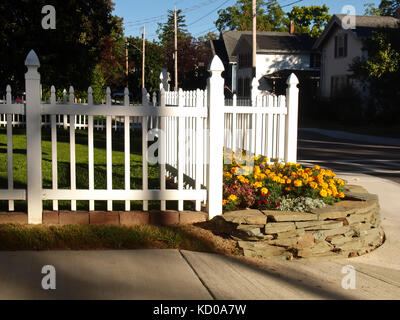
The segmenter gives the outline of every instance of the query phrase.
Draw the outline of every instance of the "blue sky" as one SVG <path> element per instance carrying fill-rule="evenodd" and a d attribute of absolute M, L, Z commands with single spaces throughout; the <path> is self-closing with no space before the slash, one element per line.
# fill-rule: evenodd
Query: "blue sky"
<path fill-rule="evenodd" d="M 173 9 L 176 3 L 177 9 L 182 9 L 186 17 L 186 23 L 191 34 L 196 37 L 203 35 L 210 31 L 216 31 L 214 23 L 218 18 L 217 10 L 236 4 L 236 0 L 138 0 L 114 0 L 115 6 L 115 14 L 124 18 L 125 26 L 125 34 L 129 36 L 141 36 L 143 25 L 147 26 L 146 27 L 147 38 L 151 40 L 156 39 L 157 22 L 166 22 L 167 9 Z M 362 15 L 364 12 L 364 3 L 373 3 L 377 6 L 381 0 L 298 0 L 298 3 L 290 4 L 297 0 L 278 0 L 280 4 L 285 12 L 290 11 L 293 6 L 301 6 L 322 5 L 324 2 L 330 9 L 330 14 L 341 13 L 343 7 L 347 5 L 353 5 L 356 9 L 356 14 Z"/>

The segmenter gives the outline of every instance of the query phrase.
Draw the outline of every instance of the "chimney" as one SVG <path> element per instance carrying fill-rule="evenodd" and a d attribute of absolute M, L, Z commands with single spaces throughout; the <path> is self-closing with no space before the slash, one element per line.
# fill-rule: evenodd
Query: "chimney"
<path fill-rule="evenodd" d="M 290 34 L 294 34 L 295 32 L 295 26 L 292 20 L 290 23 L 289 32 Z"/>

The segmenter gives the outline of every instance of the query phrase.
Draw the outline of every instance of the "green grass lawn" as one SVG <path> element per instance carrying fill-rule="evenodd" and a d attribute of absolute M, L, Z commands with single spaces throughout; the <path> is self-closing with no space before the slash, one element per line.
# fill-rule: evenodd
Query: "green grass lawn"
<path fill-rule="evenodd" d="M 26 133 L 24 128 L 13 128 L 13 159 L 14 189 L 26 189 Z M 57 129 L 58 185 L 59 189 L 70 189 L 70 157 L 69 130 Z M 88 136 L 86 130 L 76 130 L 76 184 L 78 189 L 88 189 Z M 94 179 L 95 189 L 106 189 L 106 131 L 94 131 Z M 112 159 L 113 164 L 112 169 L 113 189 L 124 189 L 125 178 L 124 163 L 124 130 L 113 131 L 112 134 L 113 138 L 112 145 L 113 150 Z M 131 184 L 131 189 L 142 189 L 142 148 L 141 131 L 132 131 L 130 136 L 131 144 L 130 152 Z M 52 162 L 51 133 L 50 128 L 42 128 L 42 168 L 43 188 L 52 189 Z M 7 166 L 7 137 L 5 128 L 0 128 L 0 188 L 7 188 L 8 179 Z M 149 189 L 159 189 L 159 166 L 149 166 L 148 170 L 149 178 Z M 26 211 L 26 201 L 15 201 L 15 211 Z M 77 210 L 88 210 L 90 201 L 77 201 Z M 59 201 L 59 210 L 70 210 L 70 201 Z M 106 201 L 95 201 L 95 210 L 106 210 Z M 131 210 L 142 210 L 142 201 L 131 201 Z M 114 201 L 114 210 L 124 210 L 124 201 Z M 159 209 L 161 201 L 149 201 L 149 209 Z M 178 201 L 167 201 L 167 209 L 176 209 Z M 8 207 L 7 201 L 0 201 L 0 211 L 6 211 Z M 52 210 L 52 201 L 44 201 L 44 210 Z M 191 203 L 185 201 L 185 209 L 191 209 Z"/>
<path fill-rule="evenodd" d="M 92 226 L 94 225 L 82 226 L 73 225 L 65 226 L 30 226 L 22 225 L 6 224 L 0 226 L 0 250 L 87 250 L 110 249 L 133 249 L 158 248 L 162 249 L 169 248 L 197 251 L 206 251 L 213 252 L 215 246 L 212 242 L 200 237 L 186 228 L 153 226 L 122 227 L 120 226 Z"/>

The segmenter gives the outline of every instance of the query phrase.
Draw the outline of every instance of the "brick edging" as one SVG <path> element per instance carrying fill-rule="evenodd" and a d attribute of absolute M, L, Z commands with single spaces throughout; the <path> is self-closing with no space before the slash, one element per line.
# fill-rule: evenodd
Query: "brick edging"
<path fill-rule="evenodd" d="M 175 211 L 171 210 L 165 211 L 131 211 L 127 212 L 123 211 L 73 211 L 60 211 L 43 211 L 43 225 L 109 225 L 124 226 L 147 225 L 159 225 L 168 226 L 189 224 L 206 221 L 208 217 L 207 213 L 192 211 Z M 27 214 L 22 212 L 0 212 L 0 224 L 14 223 L 17 224 L 28 224 L 28 219 Z"/>

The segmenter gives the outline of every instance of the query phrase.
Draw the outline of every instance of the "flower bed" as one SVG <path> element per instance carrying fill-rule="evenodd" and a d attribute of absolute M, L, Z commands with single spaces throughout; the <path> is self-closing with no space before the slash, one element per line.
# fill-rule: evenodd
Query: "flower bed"
<path fill-rule="evenodd" d="M 210 221 L 210 226 L 216 233 L 228 235 L 235 240 L 245 256 L 266 258 L 273 257 L 291 259 L 321 256 L 342 257 L 349 257 L 361 255 L 371 251 L 380 246 L 384 240 L 384 233 L 380 225 L 380 217 L 378 197 L 369 193 L 361 187 L 347 185 L 331 170 L 323 169 L 316 165 L 312 168 L 303 168 L 300 164 L 288 163 L 270 163 L 266 158 L 259 156 L 248 157 L 243 154 L 225 154 L 223 192 L 224 196 L 223 201 L 224 215 L 216 217 Z"/>
<path fill-rule="evenodd" d="M 250 209 L 230 211 L 226 211 L 223 215 L 215 217 L 208 223 L 209 227 L 214 233 L 227 236 L 237 241 L 237 247 L 242 251 L 244 256 L 251 257 L 291 259 L 318 257 L 352 257 L 362 255 L 371 251 L 382 245 L 384 238 L 384 232 L 380 225 L 380 215 L 379 204 L 377 195 L 370 194 L 364 189 L 358 186 L 344 185 L 346 199 L 325 207 L 313 209 L 309 212 L 287 212 L 279 210 L 268 210 Z"/>
<path fill-rule="evenodd" d="M 249 157 L 242 154 L 225 154 L 223 193 L 223 205 L 224 211 L 229 211 L 247 208 L 256 208 L 262 210 L 270 210 L 301 211 L 306 212 L 312 209 L 319 208 L 338 202 L 345 197 L 343 186 L 344 186 L 344 180 L 336 178 L 336 174 L 331 170 L 322 169 L 317 164 L 312 168 L 303 168 L 300 164 L 290 163 L 285 164 L 277 162 L 273 163 L 269 163 L 265 157 L 259 156 L 255 156 Z"/>

